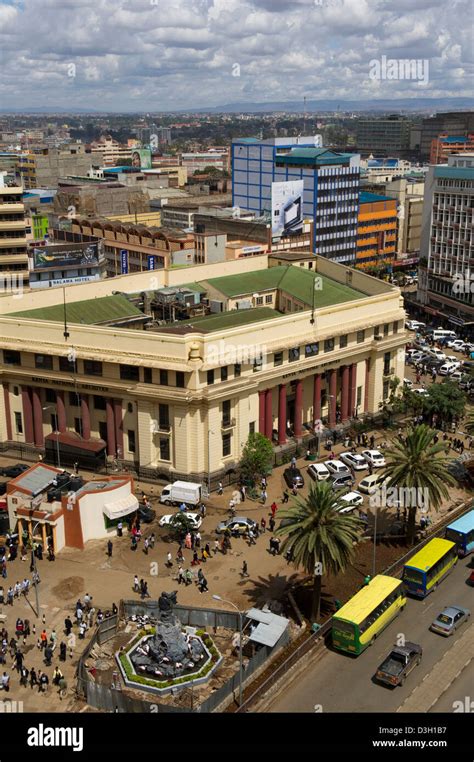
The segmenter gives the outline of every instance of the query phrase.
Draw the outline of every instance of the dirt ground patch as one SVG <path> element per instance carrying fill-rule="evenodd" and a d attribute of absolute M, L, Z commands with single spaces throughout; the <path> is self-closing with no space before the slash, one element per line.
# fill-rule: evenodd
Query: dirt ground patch
<path fill-rule="evenodd" d="M 54 596 L 62 600 L 68 600 L 72 598 L 75 598 L 84 590 L 85 586 L 84 577 L 73 576 L 72 577 L 68 577 L 60 581 L 51 591 Z"/>

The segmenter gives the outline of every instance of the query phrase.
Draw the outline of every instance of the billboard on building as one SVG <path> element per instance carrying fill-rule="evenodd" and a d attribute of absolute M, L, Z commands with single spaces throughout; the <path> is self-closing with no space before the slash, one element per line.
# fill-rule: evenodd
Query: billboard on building
<path fill-rule="evenodd" d="M 31 269 L 33 270 L 48 269 L 57 269 L 72 266 L 77 267 L 81 266 L 92 267 L 99 265 L 100 250 L 98 241 L 90 243 L 76 243 L 53 245 L 38 247 L 33 247 Z"/>
<path fill-rule="evenodd" d="M 152 169 L 151 149 L 132 149 L 132 166 L 136 168 L 147 169 Z"/>
<path fill-rule="evenodd" d="M 293 181 L 273 182 L 272 186 L 271 211 L 272 219 L 272 238 L 278 238 L 291 235 L 300 234 L 303 232 L 303 202 L 304 182 L 302 179 Z"/>

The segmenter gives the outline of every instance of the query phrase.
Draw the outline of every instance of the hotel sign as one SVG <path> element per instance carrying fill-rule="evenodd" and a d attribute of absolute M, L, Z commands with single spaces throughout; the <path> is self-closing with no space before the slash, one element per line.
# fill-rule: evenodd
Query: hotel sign
<path fill-rule="evenodd" d="M 32 377 L 31 381 L 35 383 L 39 383 L 49 385 L 53 385 L 63 387 L 70 387 L 73 385 L 69 382 L 60 380 L 43 378 L 39 377 Z M 87 390 L 105 392 L 109 393 L 110 389 L 107 387 L 96 386 L 91 384 L 76 384 L 77 388 Z"/>

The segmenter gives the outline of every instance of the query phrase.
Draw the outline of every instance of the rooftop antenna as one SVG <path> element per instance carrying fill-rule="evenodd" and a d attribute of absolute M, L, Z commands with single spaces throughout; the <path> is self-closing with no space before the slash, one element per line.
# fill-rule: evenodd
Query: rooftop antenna
<path fill-rule="evenodd" d="M 65 339 L 66 342 L 71 334 L 68 332 L 67 319 L 66 298 L 66 289 L 67 288 L 63 287 L 63 303 L 64 325 L 64 330 L 63 335 Z"/>

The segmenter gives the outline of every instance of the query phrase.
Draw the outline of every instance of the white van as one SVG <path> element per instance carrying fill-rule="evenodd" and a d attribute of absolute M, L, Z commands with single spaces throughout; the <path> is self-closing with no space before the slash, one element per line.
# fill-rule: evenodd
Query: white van
<path fill-rule="evenodd" d="M 450 339 L 456 339 L 457 335 L 454 331 L 450 330 L 440 329 L 435 329 L 432 334 L 433 341 L 438 341 L 445 338 Z"/>
<path fill-rule="evenodd" d="M 377 474 L 372 474 L 365 477 L 361 480 L 357 488 L 359 492 L 367 494 L 373 494 L 379 485 L 383 482 L 385 478 L 381 472 Z"/>

